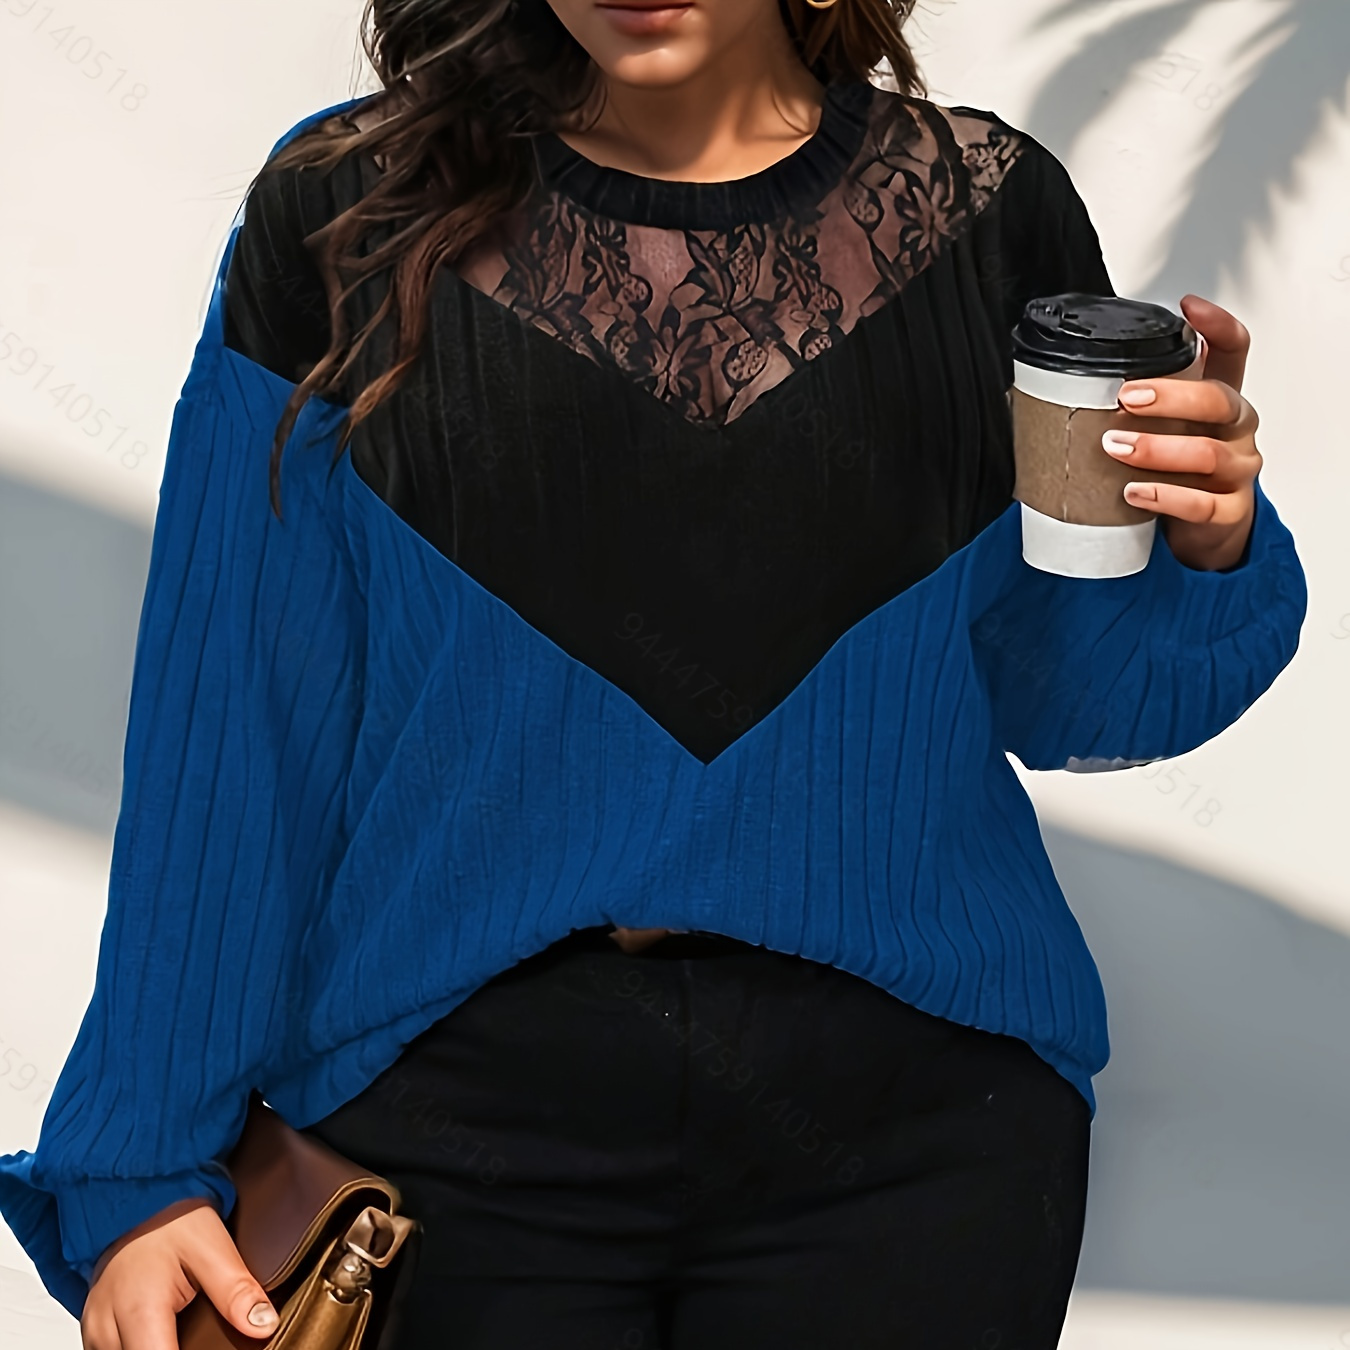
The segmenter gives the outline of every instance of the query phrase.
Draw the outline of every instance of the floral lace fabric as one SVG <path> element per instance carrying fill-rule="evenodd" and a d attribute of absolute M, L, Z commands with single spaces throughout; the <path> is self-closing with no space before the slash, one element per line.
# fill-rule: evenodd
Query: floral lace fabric
<path fill-rule="evenodd" d="M 540 192 L 538 202 L 501 232 L 503 242 L 459 268 L 463 278 L 527 321 L 599 364 L 610 364 L 692 423 L 718 428 L 740 416 L 758 397 L 844 340 L 859 320 L 891 301 L 982 210 L 1027 142 L 1019 133 L 985 113 L 950 109 L 875 88 L 861 145 L 845 172 L 819 202 L 800 205 L 782 219 L 717 229 L 681 229 L 629 223 L 592 212 L 557 189 Z"/>

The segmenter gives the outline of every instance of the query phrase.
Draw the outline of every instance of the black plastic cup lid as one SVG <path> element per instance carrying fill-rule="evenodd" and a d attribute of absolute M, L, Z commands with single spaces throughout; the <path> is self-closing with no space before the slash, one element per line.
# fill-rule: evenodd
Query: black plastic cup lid
<path fill-rule="evenodd" d="M 1198 336 L 1186 320 L 1166 307 L 1136 300 L 1079 293 L 1068 293 L 1031 300 L 1011 334 L 1015 360 L 1041 369 L 1068 374 L 1118 376 L 1129 379 L 1173 374 L 1190 367 L 1198 353 Z"/>

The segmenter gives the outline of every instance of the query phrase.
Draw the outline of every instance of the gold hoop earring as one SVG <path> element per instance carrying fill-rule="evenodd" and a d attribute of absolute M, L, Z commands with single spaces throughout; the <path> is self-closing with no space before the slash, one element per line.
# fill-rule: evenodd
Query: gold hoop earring
<path fill-rule="evenodd" d="M 807 4 L 814 8 L 821 9 L 827 9 L 833 6 L 838 0 L 806 0 Z"/>

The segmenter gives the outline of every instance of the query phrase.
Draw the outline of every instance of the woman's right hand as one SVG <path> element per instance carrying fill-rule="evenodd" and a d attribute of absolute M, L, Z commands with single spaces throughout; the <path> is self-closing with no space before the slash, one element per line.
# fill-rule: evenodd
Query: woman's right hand
<path fill-rule="evenodd" d="M 165 1208 L 109 1246 L 97 1263 L 81 1319 L 83 1350 L 178 1350 L 176 1316 L 200 1291 L 232 1326 L 248 1336 L 264 1339 L 271 1336 L 277 1327 L 276 1311 L 259 1283 L 247 1269 L 216 1208 L 205 1198 L 188 1198 Z M 267 1318 L 258 1326 L 249 1315 Z"/>

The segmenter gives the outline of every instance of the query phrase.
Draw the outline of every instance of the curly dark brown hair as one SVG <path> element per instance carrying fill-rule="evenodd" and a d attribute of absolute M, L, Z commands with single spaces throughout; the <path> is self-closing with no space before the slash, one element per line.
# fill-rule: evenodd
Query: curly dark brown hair
<path fill-rule="evenodd" d="M 534 161 L 527 137 L 570 127 L 601 92 L 600 70 L 557 17 L 547 0 L 367 0 L 360 24 L 361 44 L 383 87 L 348 113 L 326 118 L 296 135 L 256 175 L 306 166 L 332 166 L 350 154 L 367 153 L 381 172 L 376 184 L 362 199 L 305 239 L 325 281 L 330 308 L 331 346 L 291 393 L 275 432 L 270 464 L 270 502 L 280 519 L 280 457 L 304 403 L 339 387 L 361 349 L 387 317 L 398 327 L 393 363 L 349 401 L 333 460 L 337 463 L 356 425 L 393 392 L 425 344 L 428 296 L 438 267 L 452 263 L 488 232 L 496 219 L 524 203 L 533 185 Z M 841 0 L 822 10 L 799 0 L 778 0 L 785 26 L 805 65 L 822 84 L 841 77 L 871 78 L 883 65 L 900 93 L 924 95 L 927 89 L 902 28 L 918 0 Z M 369 276 L 392 268 L 388 290 L 365 326 L 348 338 L 345 301 Z M 393 224 L 388 239 L 367 253 L 358 246 L 373 227 Z"/>

